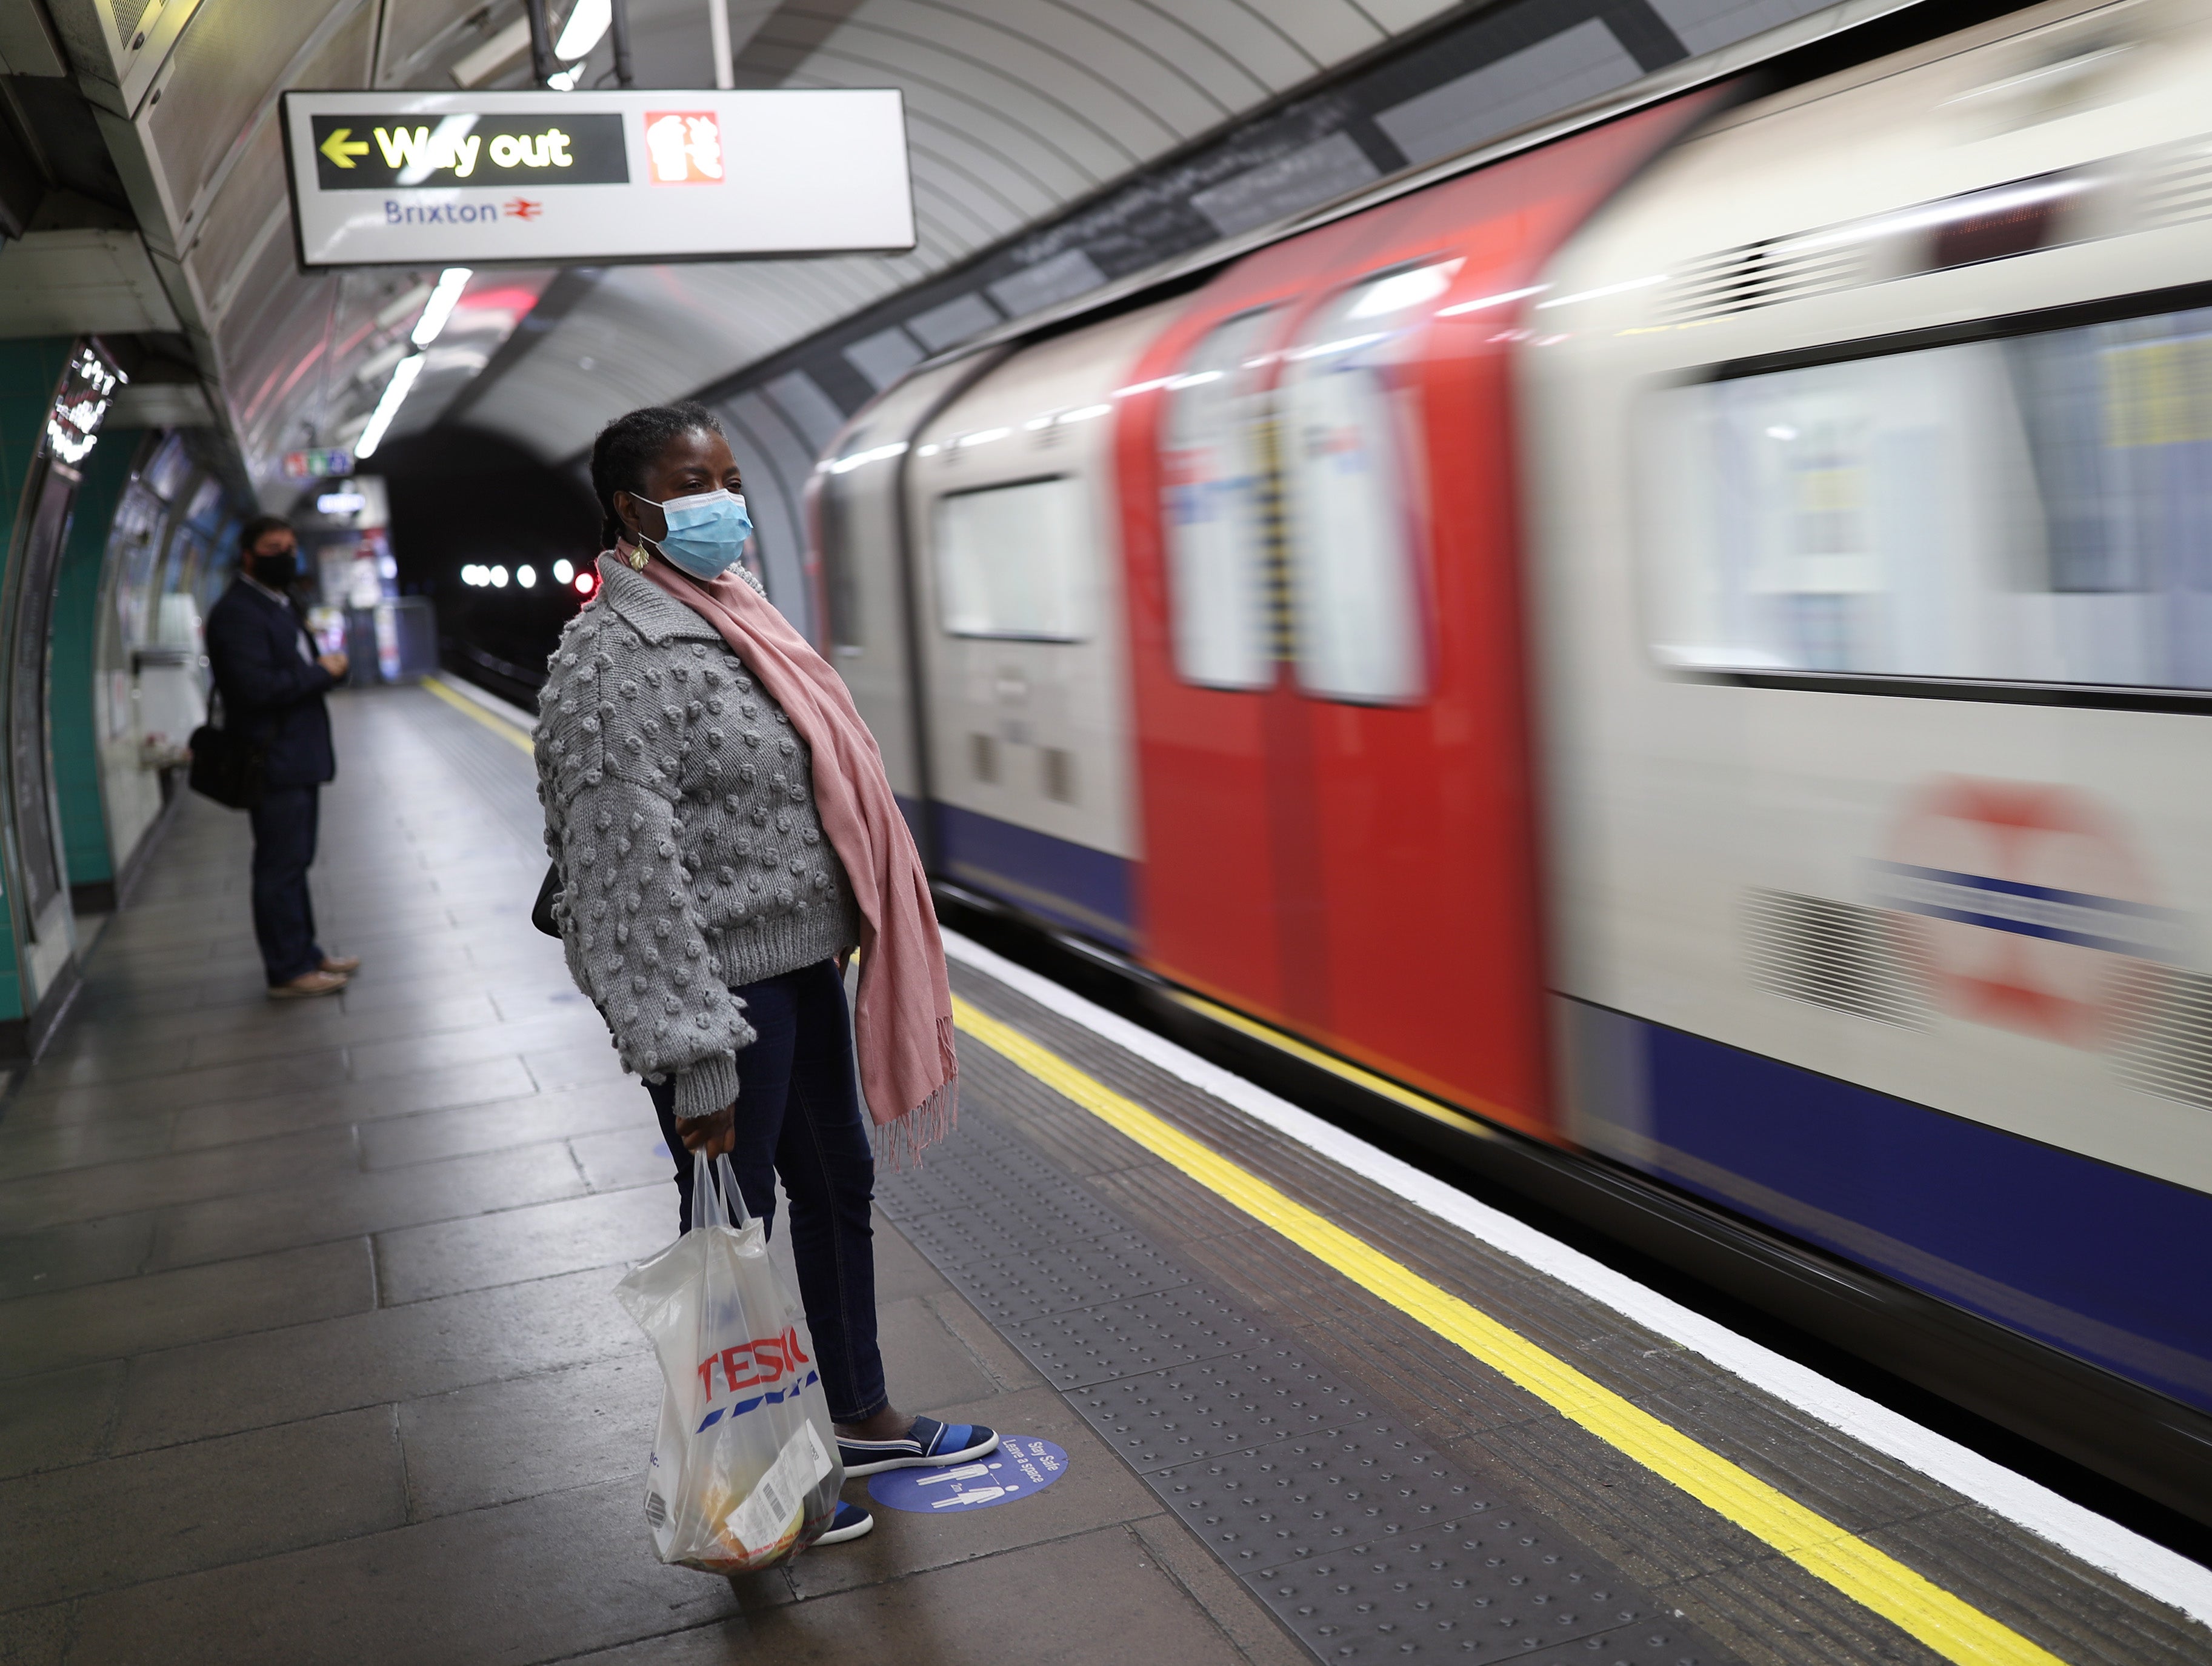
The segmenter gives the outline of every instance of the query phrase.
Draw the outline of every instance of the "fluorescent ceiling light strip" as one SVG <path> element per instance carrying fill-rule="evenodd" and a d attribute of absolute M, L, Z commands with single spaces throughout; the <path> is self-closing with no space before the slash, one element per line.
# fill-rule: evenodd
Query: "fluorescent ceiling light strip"
<path fill-rule="evenodd" d="M 419 352 L 403 359 L 394 368 L 391 379 L 354 448 L 356 459 L 365 459 L 374 453 L 390 424 L 422 369 L 424 358 Z"/>
<path fill-rule="evenodd" d="M 578 0 L 554 46 L 555 56 L 566 63 L 585 58 L 609 30 L 611 20 L 611 0 Z"/>
<path fill-rule="evenodd" d="M 416 347 L 423 349 L 434 341 L 446 326 L 472 275 L 471 269 L 454 266 L 443 271 L 412 331 L 410 337 Z"/>

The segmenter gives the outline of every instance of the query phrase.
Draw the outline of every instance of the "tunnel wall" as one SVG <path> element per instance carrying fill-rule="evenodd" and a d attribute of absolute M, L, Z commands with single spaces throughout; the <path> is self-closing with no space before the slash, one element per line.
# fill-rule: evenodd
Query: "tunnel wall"
<path fill-rule="evenodd" d="M 0 818 L 0 882 L 7 905 L 0 913 L 0 1058 L 25 1056 L 33 1046 L 42 1000 L 52 1012 L 65 1000 L 75 976 L 75 918 L 65 899 L 32 915 L 24 857 L 27 831 L 33 841 L 40 831 L 15 812 L 11 783 Z M 39 450 L 49 411 L 74 344 L 70 337 L 40 337 L 0 342 L 0 502 L 11 506 L 3 588 L 5 617 L 0 617 L 0 642 L 13 648 L 22 591 L 20 569 L 32 541 L 32 520 L 46 469 Z M 0 676 L 0 721 L 11 717 L 15 678 Z M 31 816 L 46 815 L 49 838 L 58 836 L 51 802 L 30 806 Z"/>
<path fill-rule="evenodd" d="M 0 503 L 8 516 L 0 575 L 0 1065 L 32 1057 L 76 988 L 77 916 L 114 909 L 161 827 L 190 731 L 205 710 L 201 617 L 230 569 L 229 550 L 239 514 L 210 435 L 123 429 L 104 433 L 73 467 L 44 444 L 49 415 L 77 341 L 61 337 L 0 341 Z"/>
<path fill-rule="evenodd" d="M 49 705 L 55 789 L 58 799 L 64 855 L 73 904 L 78 913 L 112 910 L 116 902 L 117 854 L 111 840 L 101 787 L 101 702 L 95 696 L 98 611 L 111 527 L 119 502 L 131 478 L 140 433 L 106 431 L 84 463 L 70 533 L 64 547 L 54 605 Z"/>

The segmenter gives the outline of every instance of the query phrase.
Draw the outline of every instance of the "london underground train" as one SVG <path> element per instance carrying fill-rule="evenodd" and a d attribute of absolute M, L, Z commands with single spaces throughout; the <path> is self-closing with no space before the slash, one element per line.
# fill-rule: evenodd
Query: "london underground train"
<path fill-rule="evenodd" d="M 1662 1254 L 2200 1517 L 2212 1514 L 2212 6 L 2200 0 L 2060 1 L 1851 62 L 1837 47 L 1686 76 L 1376 190 L 1196 270 L 921 367 L 853 420 L 816 471 L 816 557 L 832 646 L 943 882 L 1121 957 L 1220 1023 L 1364 1073 L 1445 1146 L 1572 1167 Z"/>

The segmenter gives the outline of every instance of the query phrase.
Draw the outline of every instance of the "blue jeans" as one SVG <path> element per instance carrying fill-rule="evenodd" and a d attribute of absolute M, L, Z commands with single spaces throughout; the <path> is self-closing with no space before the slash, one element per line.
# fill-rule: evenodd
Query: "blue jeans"
<path fill-rule="evenodd" d="M 252 836 L 252 902 L 255 932 L 268 983 L 274 987 L 319 969 L 325 955 L 317 943 L 307 876 L 316 851 L 319 816 L 319 787 L 312 785 L 266 787 L 260 802 L 249 812 Z"/>
<path fill-rule="evenodd" d="M 739 1088 L 731 1159 L 747 1209 L 772 1230 L 778 1175 L 791 1201 L 791 1239 L 802 1302 L 820 1365 L 833 1422 L 860 1422 L 888 1405 L 877 1329 L 871 1210 L 874 1162 L 859 1098 L 843 982 L 833 962 L 827 961 L 736 989 L 758 1039 L 735 1055 Z M 683 1229 L 690 1228 L 692 1159 L 676 1131 L 673 1079 L 647 1085 L 675 1167 Z"/>

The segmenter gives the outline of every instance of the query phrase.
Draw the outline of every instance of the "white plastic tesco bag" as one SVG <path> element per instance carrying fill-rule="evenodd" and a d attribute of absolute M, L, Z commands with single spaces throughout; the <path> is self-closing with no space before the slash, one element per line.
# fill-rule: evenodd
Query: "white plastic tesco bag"
<path fill-rule="evenodd" d="M 616 1295 L 655 1348 L 665 1383 L 663 1409 L 647 1477 L 646 1511 L 661 1561 L 726 1575 L 769 1567 L 799 1553 L 827 1528 L 845 1480 L 804 1314 L 770 1262 L 762 1223 L 747 1216 L 728 1159 L 694 1156 L 692 1227 L 667 1249 L 635 1267 L 617 1286 Z"/>

